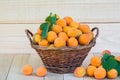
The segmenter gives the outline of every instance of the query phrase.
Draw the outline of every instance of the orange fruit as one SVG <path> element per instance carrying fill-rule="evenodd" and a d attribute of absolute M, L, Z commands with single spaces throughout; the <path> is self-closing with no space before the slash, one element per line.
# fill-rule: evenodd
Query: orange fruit
<path fill-rule="evenodd" d="M 90 42 L 94 37 L 94 35 L 92 31 L 88 32 L 88 34 L 90 37 Z"/>
<path fill-rule="evenodd" d="M 49 46 L 49 42 L 45 39 L 39 41 L 39 46 Z"/>
<path fill-rule="evenodd" d="M 35 32 L 41 35 L 42 32 L 43 31 L 38 28 L 37 32 Z"/>
<path fill-rule="evenodd" d="M 25 75 L 31 75 L 33 71 L 33 69 L 31 65 L 27 64 L 26 66 L 25 64 L 22 68 L 22 73 Z"/>
<path fill-rule="evenodd" d="M 78 28 L 79 27 L 79 23 L 77 22 L 73 21 L 68 25 L 73 28 Z"/>
<path fill-rule="evenodd" d="M 102 79 L 106 77 L 106 70 L 105 69 L 101 67 L 102 68 L 97 68 L 94 73 L 94 77 L 98 79 Z"/>
<path fill-rule="evenodd" d="M 58 37 L 60 37 L 64 39 L 64 41 L 67 41 L 68 39 L 68 37 L 66 33 L 64 32 L 60 32 L 58 35 Z"/>
<path fill-rule="evenodd" d="M 111 55 L 111 51 L 107 50 L 103 50 L 102 52 L 102 56 L 103 55 L 106 53 L 110 55 Z"/>
<path fill-rule="evenodd" d="M 93 56 L 90 60 L 90 64 L 97 67 L 101 65 L 101 59 L 97 56 Z"/>
<path fill-rule="evenodd" d="M 65 20 L 63 19 L 59 19 L 56 21 L 56 25 L 58 25 L 62 27 L 65 27 L 67 25 Z"/>
<path fill-rule="evenodd" d="M 63 32 L 62 31 L 62 27 L 58 25 L 54 25 L 52 28 L 53 31 L 57 33 Z"/>
<path fill-rule="evenodd" d="M 55 39 L 54 44 L 55 47 L 64 47 L 66 44 L 65 40 L 63 38 L 59 37 Z"/>
<path fill-rule="evenodd" d="M 63 26 L 63 31 L 67 33 L 68 31 L 71 27 L 69 26 L 65 26 L 64 28 Z"/>
<path fill-rule="evenodd" d="M 86 71 L 84 67 L 77 67 L 74 71 L 74 76 L 77 77 L 83 77 L 86 73 Z"/>
<path fill-rule="evenodd" d="M 84 24 L 83 23 L 80 27 L 79 25 L 79 29 L 84 33 L 87 33 L 91 31 L 88 25 Z"/>
<path fill-rule="evenodd" d="M 112 69 L 107 72 L 107 77 L 111 79 L 116 78 L 118 75 L 118 73 L 116 69 Z"/>
<path fill-rule="evenodd" d="M 57 34 L 53 31 L 49 31 L 47 34 L 47 38 L 48 42 L 55 42 L 53 41 L 57 38 Z"/>
<path fill-rule="evenodd" d="M 36 71 L 36 75 L 42 77 L 46 75 L 47 73 L 47 69 L 45 67 L 39 66 L 41 67 L 38 67 Z"/>
<path fill-rule="evenodd" d="M 67 31 L 67 35 L 70 37 L 76 37 L 78 34 L 78 30 L 75 28 L 71 28 Z"/>
<path fill-rule="evenodd" d="M 115 56 L 115 59 L 120 62 L 120 56 Z"/>
<path fill-rule="evenodd" d="M 68 25 L 73 21 L 72 17 L 68 16 L 65 16 L 64 19 Z"/>
<path fill-rule="evenodd" d="M 97 68 L 94 66 L 91 65 L 87 67 L 86 72 L 88 76 L 93 77 L 94 75 L 94 73 Z"/>
<path fill-rule="evenodd" d="M 79 40 L 78 40 L 80 44 L 85 45 L 89 44 L 90 40 L 90 38 L 89 34 L 82 34 L 79 36 Z"/>
<path fill-rule="evenodd" d="M 73 47 L 78 46 L 78 42 L 76 38 L 72 37 L 68 39 L 67 44 L 68 46 Z"/>
<path fill-rule="evenodd" d="M 41 38 L 40 34 L 37 33 L 33 35 L 33 42 L 36 43 L 40 43 L 38 42 L 42 39 Z"/>

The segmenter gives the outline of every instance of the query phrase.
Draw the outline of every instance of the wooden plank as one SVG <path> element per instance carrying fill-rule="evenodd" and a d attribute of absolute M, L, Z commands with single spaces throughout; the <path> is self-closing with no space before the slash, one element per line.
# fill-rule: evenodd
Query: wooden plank
<path fill-rule="evenodd" d="M 7 80 L 43 80 L 44 77 L 37 77 L 35 74 L 36 68 L 41 65 L 42 65 L 41 61 L 38 55 L 16 55 L 13 61 L 9 74 L 7 78 Z M 33 67 L 34 72 L 33 70 L 33 75 L 30 76 L 26 76 L 21 73 L 21 69 L 23 65 L 25 65 L 26 64 L 31 64 Z"/>
<path fill-rule="evenodd" d="M 1 56 L 0 54 L 0 80 L 6 80 L 6 79 L 8 75 L 8 73 L 11 67 L 11 64 L 13 60 L 14 55 L 9 55 L 11 54 L 7 55 L 2 54 Z"/>

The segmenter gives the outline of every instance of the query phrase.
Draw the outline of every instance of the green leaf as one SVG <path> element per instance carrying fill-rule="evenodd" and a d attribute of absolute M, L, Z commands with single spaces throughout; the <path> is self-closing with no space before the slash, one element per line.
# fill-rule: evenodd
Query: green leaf
<path fill-rule="evenodd" d="M 120 75 L 120 64 L 119 62 L 115 69 L 117 70 L 118 74 L 119 77 Z"/>
<path fill-rule="evenodd" d="M 102 63 L 103 68 L 108 71 L 111 69 L 116 68 L 116 67 L 118 64 L 116 60 L 112 57 L 109 57 L 106 61 Z"/>
<path fill-rule="evenodd" d="M 44 22 L 46 23 L 42 23 L 40 26 L 41 31 L 42 29 L 42 39 L 46 38 L 49 28 L 49 23 L 48 22 Z"/>
<path fill-rule="evenodd" d="M 101 60 L 102 62 L 102 63 L 106 61 L 110 56 L 109 54 L 105 53 Z"/>

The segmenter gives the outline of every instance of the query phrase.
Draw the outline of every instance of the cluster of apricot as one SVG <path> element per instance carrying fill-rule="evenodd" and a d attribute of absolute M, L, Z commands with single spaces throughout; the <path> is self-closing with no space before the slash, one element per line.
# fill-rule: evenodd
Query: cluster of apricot
<path fill-rule="evenodd" d="M 35 34 L 33 35 L 33 39 L 34 43 L 40 44 L 38 45 L 40 46 L 51 46 L 51 45 L 58 48 L 61 47 L 67 46 L 71 47 L 75 47 L 79 45 L 85 45 L 89 44 L 89 43 L 93 38 L 94 34 L 93 33 L 90 29 L 90 27 L 86 24 L 81 24 L 73 20 L 72 17 L 68 16 L 63 17 L 65 18 L 59 18 L 61 17 L 57 18 L 57 19 L 54 25 L 51 26 L 51 28 L 47 33 L 47 34 L 46 38 L 43 39 L 41 38 L 42 30 L 39 28 Z"/>
<path fill-rule="evenodd" d="M 86 74 L 91 77 L 95 77 L 97 79 L 104 79 L 106 77 L 110 79 L 113 79 L 117 77 L 118 75 L 118 71 L 115 69 L 114 68 L 107 71 L 102 65 L 101 62 L 102 64 L 101 58 L 97 56 L 93 56 L 90 60 L 90 64 L 88 65 L 86 69 L 83 67 L 77 67 L 74 71 L 74 75 L 77 77 L 81 77 L 85 75 Z M 103 55 L 106 53 L 110 55 L 111 55 L 111 52 L 109 50 L 105 50 L 102 52 L 102 56 Z M 115 59 L 120 62 L 120 56 L 116 56 Z"/>

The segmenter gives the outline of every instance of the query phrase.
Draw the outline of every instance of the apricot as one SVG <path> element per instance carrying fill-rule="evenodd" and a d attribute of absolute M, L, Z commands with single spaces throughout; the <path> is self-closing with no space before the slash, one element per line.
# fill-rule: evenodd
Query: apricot
<path fill-rule="evenodd" d="M 107 50 L 103 50 L 102 52 L 102 56 L 103 55 L 106 53 L 110 55 L 111 55 L 111 51 Z"/>
<path fill-rule="evenodd" d="M 106 77 L 106 70 L 103 68 L 97 68 L 94 73 L 94 77 L 98 79 L 102 79 Z"/>
<path fill-rule="evenodd" d="M 82 34 L 79 36 L 79 40 L 78 40 L 80 44 L 85 45 L 89 44 L 90 40 L 90 38 L 89 34 Z"/>
<path fill-rule="evenodd" d="M 86 73 L 86 71 L 84 67 L 78 67 L 76 68 L 75 68 L 74 72 L 74 76 L 77 77 L 83 77 Z"/>
<path fill-rule="evenodd" d="M 47 73 L 47 69 L 44 67 L 41 66 L 37 68 L 36 73 L 37 76 L 44 77 Z"/>
<path fill-rule="evenodd" d="M 69 16 L 65 16 L 64 19 L 66 22 L 68 26 L 73 20 L 72 17 Z"/>
<path fill-rule="evenodd" d="M 88 25 L 87 24 L 83 24 L 79 26 L 79 28 L 83 33 L 87 33 L 90 32 L 90 29 Z"/>
<path fill-rule="evenodd" d="M 55 42 L 53 41 L 57 38 L 57 34 L 53 31 L 49 31 L 47 34 L 47 38 L 48 42 Z"/>
<path fill-rule="evenodd" d="M 66 33 L 64 32 L 60 32 L 58 35 L 58 37 L 60 37 L 64 39 L 64 41 L 67 41 L 68 39 L 68 37 Z"/>
<path fill-rule="evenodd" d="M 33 69 L 31 65 L 27 64 L 26 66 L 25 64 L 22 68 L 22 73 L 25 75 L 31 75 L 33 71 Z"/>
<path fill-rule="evenodd" d="M 40 43 L 38 42 L 42 39 L 41 38 L 40 34 L 37 33 L 33 35 L 33 42 L 36 43 Z"/>
<path fill-rule="evenodd" d="M 118 73 L 116 69 L 112 69 L 107 72 L 107 77 L 111 79 L 116 78 L 118 75 Z"/>
<path fill-rule="evenodd" d="M 39 41 L 39 46 L 49 46 L 49 42 L 45 39 L 43 39 Z"/>
<path fill-rule="evenodd" d="M 92 31 L 88 32 L 88 34 L 90 37 L 90 42 L 94 37 L 94 35 Z"/>
<path fill-rule="evenodd" d="M 78 28 L 79 27 L 79 23 L 78 23 L 74 21 L 73 21 L 68 25 L 73 28 Z"/>
<path fill-rule="evenodd" d="M 65 26 L 64 28 L 63 26 L 63 31 L 67 33 L 68 31 L 71 27 L 69 26 Z"/>
<path fill-rule="evenodd" d="M 65 27 L 67 25 L 65 20 L 63 19 L 59 19 L 56 21 L 56 25 L 58 25 L 62 27 Z"/>
<path fill-rule="evenodd" d="M 67 44 L 68 46 L 73 47 L 78 46 L 78 42 L 76 38 L 72 37 L 68 39 Z"/>
<path fill-rule="evenodd" d="M 87 67 L 86 72 L 88 76 L 93 77 L 94 75 L 94 73 L 97 68 L 94 66 L 91 65 Z"/>
<path fill-rule="evenodd" d="M 101 59 L 97 56 L 93 56 L 90 60 L 90 64 L 97 67 L 101 65 Z"/>
<path fill-rule="evenodd" d="M 59 37 L 57 38 L 56 38 L 54 42 L 54 46 L 58 48 L 58 47 L 62 47 L 66 46 L 66 43 L 64 39 L 60 37 Z"/>
<path fill-rule="evenodd" d="M 78 32 L 76 28 L 71 28 L 67 31 L 67 35 L 70 37 L 76 37 L 78 34 Z"/>
<path fill-rule="evenodd" d="M 54 25 L 53 27 L 52 25 L 52 30 L 57 33 L 63 32 L 62 31 L 62 27 L 58 25 Z"/>
<path fill-rule="evenodd" d="M 40 36 L 42 32 L 43 31 L 38 28 L 36 33 L 40 34 Z"/>
<path fill-rule="evenodd" d="M 120 56 L 115 56 L 115 59 L 120 62 Z"/>
<path fill-rule="evenodd" d="M 78 37 L 82 34 L 81 30 L 77 29 L 77 33 L 78 35 L 77 34 Z"/>

